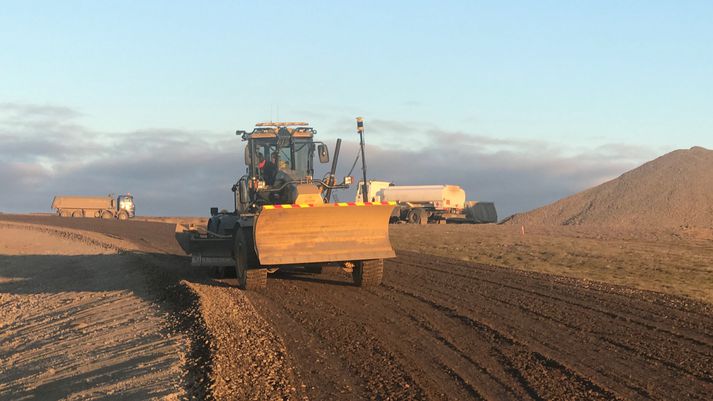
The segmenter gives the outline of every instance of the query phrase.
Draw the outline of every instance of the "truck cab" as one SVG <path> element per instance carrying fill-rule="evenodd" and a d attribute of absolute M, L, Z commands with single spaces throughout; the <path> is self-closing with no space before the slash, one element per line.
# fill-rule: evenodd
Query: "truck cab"
<path fill-rule="evenodd" d="M 127 194 L 125 195 L 119 195 L 117 199 L 117 212 L 119 213 L 123 211 L 126 212 L 128 218 L 132 218 L 135 217 L 135 205 L 134 200 L 132 195 Z"/>
<path fill-rule="evenodd" d="M 371 180 L 367 180 L 367 197 L 368 201 L 373 202 L 381 202 L 387 199 L 383 199 L 383 189 L 387 188 L 395 185 L 391 182 Z M 360 202 L 363 198 L 363 181 L 359 181 L 359 183 L 355 200 Z"/>

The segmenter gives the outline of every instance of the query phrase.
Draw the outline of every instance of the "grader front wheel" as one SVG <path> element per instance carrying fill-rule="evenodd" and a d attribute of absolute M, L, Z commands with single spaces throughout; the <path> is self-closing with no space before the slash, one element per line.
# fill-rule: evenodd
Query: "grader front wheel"
<path fill-rule="evenodd" d="M 376 260 L 369 260 L 356 262 L 353 268 L 352 273 L 353 280 L 356 286 L 363 287 L 373 287 L 378 286 L 382 283 L 383 277 L 383 259 L 378 259 Z"/>
<path fill-rule="evenodd" d="M 236 265 L 235 266 L 238 287 L 244 290 L 257 290 L 266 288 L 267 276 L 267 269 L 252 265 L 249 255 L 248 241 L 247 236 L 243 230 L 239 229 L 235 236 L 235 245 L 234 252 Z"/>

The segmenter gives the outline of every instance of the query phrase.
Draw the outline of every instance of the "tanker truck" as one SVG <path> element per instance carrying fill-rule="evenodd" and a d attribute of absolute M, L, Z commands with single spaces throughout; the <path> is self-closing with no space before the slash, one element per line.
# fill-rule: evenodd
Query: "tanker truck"
<path fill-rule="evenodd" d="M 133 196 L 129 194 L 119 195 L 115 200 L 112 195 L 102 196 L 55 196 L 52 203 L 51 208 L 56 210 L 57 215 L 63 217 L 84 217 L 108 219 L 116 218 L 120 220 L 126 220 L 135 216 L 135 206 Z"/>
<path fill-rule="evenodd" d="M 405 222 L 412 224 L 444 223 L 448 222 L 459 223 L 492 223 L 497 222 L 497 216 L 493 202 L 482 202 L 466 201 L 466 193 L 460 186 L 450 185 L 395 186 L 392 182 L 369 180 L 367 184 L 367 199 L 371 201 L 385 201 L 396 202 L 398 206 L 393 209 L 390 219 L 391 223 Z M 363 199 L 363 181 L 360 180 L 355 200 Z"/>

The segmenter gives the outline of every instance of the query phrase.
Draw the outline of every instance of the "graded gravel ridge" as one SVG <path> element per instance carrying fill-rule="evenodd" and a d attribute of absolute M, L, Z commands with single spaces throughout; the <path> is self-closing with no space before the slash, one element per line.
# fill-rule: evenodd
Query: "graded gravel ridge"
<path fill-rule="evenodd" d="M 269 276 L 266 292 L 243 292 L 214 281 L 201 283 L 206 301 L 240 309 L 244 295 L 260 316 L 259 326 L 264 339 L 257 343 L 278 363 L 256 367 L 257 371 L 276 372 L 274 379 L 256 387 L 279 398 L 326 400 L 398 399 L 459 400 L 471 399 L 554 400 L 628 399 L 637 400 L 708 400 L 713 392 L 713 314 L 710 304 L 684 298 L 577 279 L 472 263 L 472 262 L 397 250 L 398 257 L 385 263 L 385 284 L 374 289 L 353 288 L 348 275 L 337 269 L 327 269 L 320 275 L 284 272 Z M 171 225 L 134 225 L 140 222 L 98 222 L 33 216 L 1 216 L 0 219 L 43 220 L 47 224 L 86 225 L 133 242 L 142 238 L 149 248 L 171 250 L 166 236 L 174 233 Z M 213 347 L 230 347 L 235 334 L 240 338 L 245 316 L 224 310 L 209 340 Z M 249 375 L 252 367 L 248 359 L 236 359 L 225 374 Z M 178 272 L 189 275 L 188 258 L 175 258 Z M 227 392 L 220 394 L 220 399 L 239 399 Z"/>

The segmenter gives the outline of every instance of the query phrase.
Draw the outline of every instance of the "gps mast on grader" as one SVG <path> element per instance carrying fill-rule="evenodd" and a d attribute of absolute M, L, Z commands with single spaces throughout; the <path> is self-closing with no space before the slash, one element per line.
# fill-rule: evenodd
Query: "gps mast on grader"
<path fill-rule="evenodd" d="M 239 288 L 259 289 L 265 286 L 268 273 L 282 268 L 303 267 L 317 272 L 325 265 L 337 265 L 351 272 L 355 284 L 359 286 L 380 285 L 383 274 L 383 259 L 396 256 L 388 238 L 388 222 L 395 202 L 369 202 L 325 203 L 326 194 L 333 189 L 349 188 L 353 177 L 346 177 L 341 184 L 336 184 L 334 177 L 336 162 L 325 179 L 315 179 L 313 159 L 316 150 L 321 164 L 329 161 L 328 147 L 323 143 L 314 141 L 315 130 L 306 123 L 295 122 L 275 123 L 257 123 L 252 132 L 236 131 L 246 143 L 244 156 L 247 167 L 246 172 L 233 187 L 235 208 L 233 212 L 218 213 L 217 208 L 211 208 L 211 217 L 205 230 L 176 225 L 176 238 L 183 249 L 192 256 L 192 266 L 234 267 Z M 359 130 L 363 130 L 362 121 L 358 120 Z"/>

